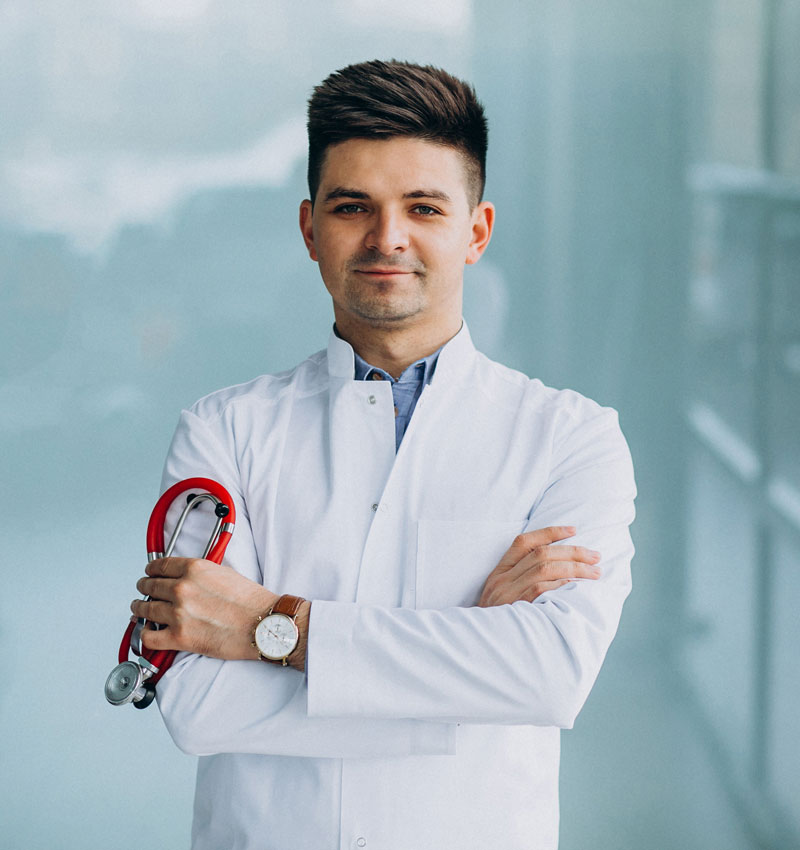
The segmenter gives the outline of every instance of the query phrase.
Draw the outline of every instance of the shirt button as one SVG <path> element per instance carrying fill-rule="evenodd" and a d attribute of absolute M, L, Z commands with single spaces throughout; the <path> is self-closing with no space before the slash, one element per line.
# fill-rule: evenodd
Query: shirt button
<path fill-rule="evenodd" d="M 376 404 L 376 397 L 373 395 L 369 395 L 368 400 L 369 404 L 373 405 Z"/>
<path fill-rule="evenodd" d="M 383 376 L 382 374 L 377 372 L 373 372 L 371 376 L 372 380 L 383 380 Z"/>
<path fill-rule="evenodd" d="M 366 846 L 366 839 L 362 837 L 359 837 L 356 842 L 356 845 L 360 848 L 362 848 Z"/>

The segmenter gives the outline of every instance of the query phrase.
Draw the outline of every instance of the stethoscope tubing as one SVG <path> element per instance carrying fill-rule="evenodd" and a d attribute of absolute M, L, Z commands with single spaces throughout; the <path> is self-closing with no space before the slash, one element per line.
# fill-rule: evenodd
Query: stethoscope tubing
<path fill-rule="evenodd" d="M 193 477 L 178 482 L 166 490 L 157 501 L 149 519 L 146 538 L 148 562 L 171 555 L 188 513 L 203 500 L 213 501 L 216 523 L 202 557 L 220 565 L 235 527 L 235 505 L 228 491 L 220 484 L 212 479 L 201 477 Z M 141 633 L 146 627 L 158 628 L 157 623 L 150 626 L 146 620 L 132 616 L 126 629 L 119 649 L 118 658 L 120 665 L 128 663 L 131 650 L 136 654 L 138 665 L 148 672 L 147 685 L 151 691 L 173 663 L 177 654 L 177 650 L 152 650 L 141 646 Z M 165 543 L 165 521 L 169 510 L 177 498 L 187 492 L 189 496 L 169 541 Z"/>

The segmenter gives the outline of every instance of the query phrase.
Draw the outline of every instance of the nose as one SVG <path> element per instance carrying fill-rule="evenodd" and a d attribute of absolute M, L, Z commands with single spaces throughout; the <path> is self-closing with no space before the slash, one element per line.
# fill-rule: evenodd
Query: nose
<path fill-rule="evenodd" d="M 382 211 L 372 219 L 370 227 L 365 235 L 365 247 L 379 252 L 384 255 L 388 255 L 406 250 L 409 246 L 409 237 L 407 225 L 402 214 L 391 211 Z"/>

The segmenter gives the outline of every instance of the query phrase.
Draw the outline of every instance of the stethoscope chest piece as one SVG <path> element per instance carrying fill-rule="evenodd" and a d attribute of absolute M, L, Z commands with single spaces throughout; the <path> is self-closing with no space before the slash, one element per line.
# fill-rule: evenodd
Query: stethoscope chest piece
<path fill-rule="evenodd" d="M 155 695 L 155 689 L 148 686 L 144 680 L 144 672 L 140 665 L 132 661 L 126 661 L 117 665 L 110 673 L 105 684 L 105 694 L 107 701 L 113 705 L 123 705 L 132 701 L 137 708 L 143 708 L 151 703 Z"/>

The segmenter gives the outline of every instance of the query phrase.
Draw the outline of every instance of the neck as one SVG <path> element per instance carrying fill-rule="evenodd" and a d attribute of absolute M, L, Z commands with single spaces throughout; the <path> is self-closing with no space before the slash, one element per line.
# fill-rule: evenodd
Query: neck
<path fill-rule="evenodd" d="M 445 325 L 440 324 L 433 328 L 410 328 L 401 330 L 389 327 L 371 327 L 355 326 L 336 316 L 336 329 L 339 336 L 349 343 L 358 354 L 368 363 L 385 371 L 393 377 L 398 378 L 409 365 L 433 353 L 457 334 L 461 327 L 462 321 L 460 316 Z"/>

